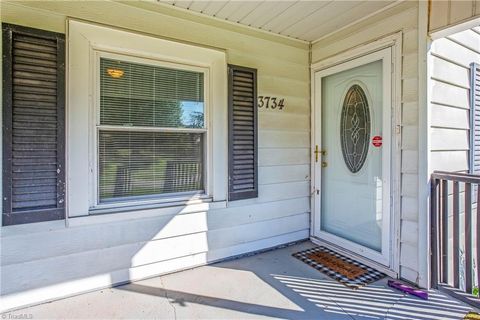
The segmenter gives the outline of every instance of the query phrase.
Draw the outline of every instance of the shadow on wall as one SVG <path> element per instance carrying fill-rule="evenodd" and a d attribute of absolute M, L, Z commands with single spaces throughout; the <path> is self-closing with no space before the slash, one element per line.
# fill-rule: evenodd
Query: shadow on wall
<path fill-rule="evenodd" d="M 2 259 L 1 278 L 2 309 L 6 310 L 29 304 L 47 301 L 96 289 L 127 282 L 200 265 L 223 258 L 306 238 L 308 234 L 308 213 L 292 215 L 291 211 L 309 203 L 302 197 L 292 206 L 291 199 L 274 203 L 257 203 L 258 199 L 241 201 L 230 207 L 209 209 L 209 204 L 194 205 L 195 209 L 190 206 L 163 208 L 167 212 L 159 217 L 157 211 L 115 213 L 116 217 L 125 214 L 125 220 L 112 222 L 106 214 L 81 218 L 85 225 L 76 224 L 67 228 L 61 223 L 54 228 L 49 224 L 35 224 L 35 232 L 21 232 L 17 235 L 9 235 L 1 238 Z M 286 208 L 284 202 L 288 202 L 290 206 Z M 153 216 L 137 217 L 144 214 Z"/>
<path fill-rule="evenodd" d="M 136 212 L 119 213 L 115 215 L 131 215 L 131 219 L 112 222 L 101 222 L 108 216 L 85 217 L 92 220 L 93 224 L 64 228 L 63 223 L 52 229 L 48 223 L 35 225 L 38 231 L 26 234 L 21 232 L 19 236 L 9 236 L 1 238 L 1 291 L 4 308 L 9 308 L 9 295 L 14 299 L 16 294 L 25 292 L 31 297 L 26 302 L 40 301 L 72 294 L 91 289 L 109 286 L 113 283 L 124 283 L 131 279 L 136 279 L 177 269 L 205 263 L 209 246 L 207 236 L 208 226 L 206 210 L 197 209 L 200 212 L 188 212 L 186 207 L 166 208 L 169 214 L 153 217 L 135 218 Z M 21 230 L 26 226 L 18 226 Z"/>

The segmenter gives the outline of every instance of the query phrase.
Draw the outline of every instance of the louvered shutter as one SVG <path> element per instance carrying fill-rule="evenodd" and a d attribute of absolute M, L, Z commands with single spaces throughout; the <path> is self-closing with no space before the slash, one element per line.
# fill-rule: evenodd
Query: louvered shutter
<path fill-rule="evenodd" d="M 258 197 L 257 143 L 257 74 L 256 69 L 229 65 L 229 171 L 229 200 L 237 200 Z"/>
<path fill-rule="evenodd" d="M 470 105 L 471 103 L 470 112 L 470 128 L 471 126 L 470 135 L 470 173 L 476 174 L 480 174 L 480 67 L 477 63 L 472 63 L 470 72 L 471 76 Z"/>
<path fill-rule="evenodd" d="M 3 24 L 3 219 L 3 225 L 19 224 L 50 220 L 63 219 L 65 215 L 65 200 L 64 112 L 65 84 L 64 80 L 65 60 L 65 50 L 64 35 L 50 32 L 7 24 Z"/>

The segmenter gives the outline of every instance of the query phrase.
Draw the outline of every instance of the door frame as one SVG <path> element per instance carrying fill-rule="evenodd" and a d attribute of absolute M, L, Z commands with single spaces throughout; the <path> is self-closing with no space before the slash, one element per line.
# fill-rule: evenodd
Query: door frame
<path fill-rule="evenodd" d="M 312 64 L 311 69 L 311 166 L 311 203 L 312 213 L 310 235 L 312 241 L 338 249 L 344 253 L 352 256 L 364 263 L 386 271 L 391 275 L 396 276 L 399 272 L 400 220 L 400 183 L 401 169 L 400 165 L 401 149 L 401 99 L 402 31 L 397 33 L 345 51 L 339 54 Z M 321 132 L 317 125 L 321 123 L 321 106 L 316 110 L 315 101 L 317 97 L 315 91 L 317 84 L 315 80 L 315 73 L 340 68 L 356 60 L 387 48 L 391 48 L 391 106 L 390 115 L 392 120 L 390 129 L 391 137 L 390 144 L 391 148 L 390 161 L 390 195 L 389 199 L 390 217 L 390 247 L 388 261 L 380 263 L 359 255 L 358 251 L 345 249 L 334 244 L 331 238 L 322 236 L 319 228 L 320 224 L 321 172 L 321 166 L 315 162 L 315 145 L 321 146 Z M 385 130 L 382 135 L 387 138 Z M 349 245 L 354 243 L 349 241 Z"/>

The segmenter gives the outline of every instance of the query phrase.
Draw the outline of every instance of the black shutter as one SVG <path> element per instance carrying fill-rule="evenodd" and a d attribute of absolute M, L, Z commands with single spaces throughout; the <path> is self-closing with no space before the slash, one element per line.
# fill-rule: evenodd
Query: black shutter
<path fill-rule="evenodd" d="M 237 200 L 258 197 L 257 143 L 257 73 L 256 69 L 229 65 L 228 71 L 229 73 L 229 200 Z"/>
<path fill-rule="evenodd" d="M 65 141 L 64 133 L 65 77 L 65 46 L 64 35 L 56 33 L 13 25 L 3 24 L 3 192 L 3 225 L 9 225 L 61 219 L 65 218 L 65 157 L 64 153 Z"/>
<path fill-rule="evenodd" d="M 470 72 L 471 77 L 470 94 L 470 163 L 470 173 L 476 174 L 480 174 L 480 66 L 472 62 Z"/>

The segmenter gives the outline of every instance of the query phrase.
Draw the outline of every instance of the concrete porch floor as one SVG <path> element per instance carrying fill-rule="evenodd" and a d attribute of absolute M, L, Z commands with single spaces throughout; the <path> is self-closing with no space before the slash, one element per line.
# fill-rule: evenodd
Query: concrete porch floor
<path fill-rule="evenodd" d="M 243 258 L 136 282 L 126 285 L 85 294 L 15 311 L 2 315 L 2 319 L 9 319 L 22 314 L 31 315 L 32 319 L 47 318 L 70 318 L 135 319 L 139 318 L 172 319 L 239 319 L 262 318 L 317 319 L 461 319 L 471 308 L 438 292 L 431 292 L 430 301 L 425 301 L 403 294 L 388 287 L 386 278 L 354 291 L 325 276 L 315 269 L 292 257 L 291 254 L 314 246 L 310 241 Z"/>

